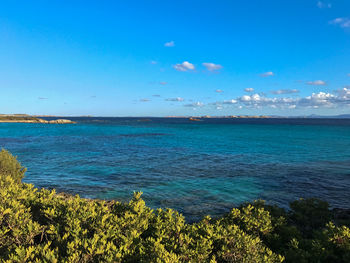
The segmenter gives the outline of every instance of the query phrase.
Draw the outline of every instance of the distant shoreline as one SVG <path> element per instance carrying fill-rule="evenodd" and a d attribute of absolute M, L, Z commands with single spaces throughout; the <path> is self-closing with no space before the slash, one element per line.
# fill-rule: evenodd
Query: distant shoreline
<path fill-rule="evenodd" d="M 68 119 L 60 119 L 50 120 L 46 120 L 39 118 L 26 115 L 21 115 L 23 116 L 17 115 L 0 115 L 0 123 L 34 123 L 53 124 L 72 124 L 77 123 Z"/>
<path fill-rule="evenodd" d="M 289 116 L 267 115 L 231 115 L 217 116 L 203 115 L 177 116 L 173 115 L 165 116 L 105 116 L 79 115 L 75 116 L 69 115 L 70 116 L 56 115 L 39 115 L 17 114 L 0 114 L 0 123 L 6 123 L 4 122 L 15 123 L 15 122 L 22 123 L 47 123 L 48 121 L 63 120 L 71 121 L 70 118 L 113 118 L 138 118 L 142 119 L 146 118 L 173 119 L 229 119 L 350 119 L 350 114 L 333 115 L 327 116 L 319 115 L 295 116 Z"/>

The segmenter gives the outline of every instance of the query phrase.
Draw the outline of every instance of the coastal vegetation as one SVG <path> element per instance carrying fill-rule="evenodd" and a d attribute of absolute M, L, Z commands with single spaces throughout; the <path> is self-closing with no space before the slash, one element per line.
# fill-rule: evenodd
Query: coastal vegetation
<path fill-rule="evenodd" d="M 6 150 L 1 150 L 0 155 L 0 262 L 172 262 L 299 262 L 350 262 L 350 240 L 349 217 L 346 210 L 330 209 L 326 202 L 316 199 L 302 199 L 292 202 L 289 210 L 265 204 L 262 200 L 244 204 L 219 218 L 204 217 L 200 222 L 188 224 L 182 215 L 171 209 L 160 209 L 154 210 L 146 206 L 139 193 L 135 193 L 129 204 L 116 201 L 92 200 L 44 189 L 37 189 L 33 185 L 21 182 L 27 170 Z"/>
<path fill-rule="evenodd" d="M 25 115 L 0 115 L 0 121 L 4 122 L 7 121 L 32 121 L 39 122 L 40 120 L 39 118 L 31 116 Z"/>
<path fill-rule="evenodd" d="M 27 115 L 23 115 L 19 114 L 17 115 L 0 115 L 0 123 L 38 123 L 57 124 L 67 124 L 76 123 L 72 121 L 65 119 L 45 120 L 41 118 L 38 118 L 33 116 Z"/>

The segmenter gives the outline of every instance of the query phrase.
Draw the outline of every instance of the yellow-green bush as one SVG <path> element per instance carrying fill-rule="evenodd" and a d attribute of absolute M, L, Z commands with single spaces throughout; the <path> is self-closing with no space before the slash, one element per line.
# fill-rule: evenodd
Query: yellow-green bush
<path fill-rule="evenodd" d="M 295 215 L 282 209 L 265 205 L 262 201 L 244 205 L 219 219 L 213 219 L 208 216 L 199 222 L 187 225 L 184 216 L 171 209 L 159 209 L 155 211 L 146 206 L 139 193 L 135 193 L 129 204 L 115 201 L 89 200 L 44 189 L 38 190 L 31 185 L 19 182 L 25 171 L 12 155 L 3 150 L 0 155 L 0 262 L 170 262 L 282 262 L 285 258 L 286 262 L 331 262 L 349 262 L 350 234 L 348 226 L 337 226 L 332 223 L 317 228 L 318 232 L 313 235 L 302 233 L 303 229 L 293 221 Z M 306 202 L 299 201 L 302 207 Z"/>
<path fill-rule="evenodd" d="M 3 149 L 0 152 L 0 180 L 4 181 L 4 177 L 9 176 L 15 181 L 15 182 L 20 183 L 24 176 L 26 169 L 20 165 L 20 164 L 15 157 L 11 155 L 8 151 L 7 151 Z"/>

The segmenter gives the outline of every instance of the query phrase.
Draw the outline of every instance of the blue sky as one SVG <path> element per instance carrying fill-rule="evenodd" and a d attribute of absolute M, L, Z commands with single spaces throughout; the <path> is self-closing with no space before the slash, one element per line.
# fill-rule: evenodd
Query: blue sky
<path fill-rule="evenodd" d="M 311 0 L 191 1 L 171 0 L 151 1 L 5 1 L 0 2 L 0 113 L 114 116 L 224 115 L 257 114 L 300 115 L 317 114 L 328 115 L 350 113 L 350 0 L 315 1 Z"/>

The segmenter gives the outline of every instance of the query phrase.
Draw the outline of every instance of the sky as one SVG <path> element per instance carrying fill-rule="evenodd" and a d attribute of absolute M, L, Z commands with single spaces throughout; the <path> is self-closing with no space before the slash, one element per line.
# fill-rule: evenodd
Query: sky
<path fill-rule="evenodd" d="M 39 115 L 79 116 L 83 115 L 104 116 L 174 116 L 272 115 L 295 116 L 315 114 L 324 115 L 350 114 L 350 0 L 317 1 L 313 0 L 212 0 L 197 0 L 91 1 L 66 0 L 36 1 L 2 0 L 0 6 L 0 113 L 23 113 Z"/>

